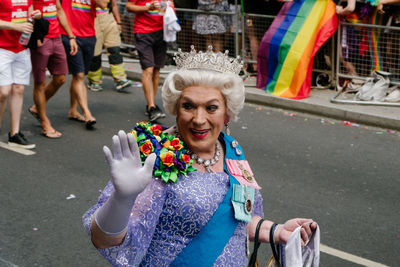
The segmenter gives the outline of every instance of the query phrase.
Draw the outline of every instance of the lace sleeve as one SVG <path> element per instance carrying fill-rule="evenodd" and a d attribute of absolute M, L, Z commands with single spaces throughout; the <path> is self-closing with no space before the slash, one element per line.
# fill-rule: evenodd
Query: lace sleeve
<path fill-rule="evenodd" d="M 132 209 L 131 215 L 128 224 L 128 231 L 126 237 L 121 245 L 104 249 L 99 249 L 99 252 L 114 266 L 138 266 L 145 255 L 152 239 L 153 234 L 166 197 L 165 191 L 166 185 L 159 180 L 154 179 L 142 193 L 138 196 Z M 102 192 L 99 198 L 98 203 L 88 210 L 83 216 L 83 225 L 90 236 L 90 227 L 94 212 L 105 203 L 110 196 L 114 188 L 111 182 L 109 182 Z"/>
<path fill-rule="evenodd" d="M 259 217 L 264 218 L 263 205 L 263 199 L 261 194 L 259 190 L 255 190 L 254 207 L 253 214 L 251 215 L 256 216 L 261 216 Z"/>

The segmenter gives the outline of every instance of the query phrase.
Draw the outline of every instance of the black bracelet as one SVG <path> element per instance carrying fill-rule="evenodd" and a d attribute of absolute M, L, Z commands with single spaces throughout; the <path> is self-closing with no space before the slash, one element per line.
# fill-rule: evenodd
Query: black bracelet
<path fill-rule="evenodd" d="M 70 40 L 75 39 L 77 38 L 75 36 L 71 36 L 67 38 Z"/>

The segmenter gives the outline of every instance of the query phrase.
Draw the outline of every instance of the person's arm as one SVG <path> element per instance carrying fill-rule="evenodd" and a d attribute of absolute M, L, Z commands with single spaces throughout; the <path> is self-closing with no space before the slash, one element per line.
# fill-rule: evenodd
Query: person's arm
<path fill-rule="evenodd" d="M 15 23 L 7 21 L 1 20 L 0 21 L 0 29 L 11 30 L 15 30 L 20 32 L 31 33 L 33 32 L 33 26 L 32 24 L 28 22 L 20 23 Z"/>
<path fill-rule="evenodd" d="M 7 21 L 1 20 L 0 21 L 0 29 L 11 30 L 15 30 L 20 32 L 31 33 L 32 33 L 34 28 L 33 27 L 32 23 L 27 22 L 21 23 L 15 23 Z M 30 6 L 28 10 L 28 16 L 32 16 L 35 19 L 39 19 L 41 18 L 41 14 L 40 10 L 33 10 L 33 6 Z"/>
<path fill-rule="evenodd" d="M 42 17 L 41 15 L 41 11 L 39 10 L 33 10 L 33 6 L 32 4 L 29 8 L 28 13 L 28 17 L 32 17 L 33 19 L 38 20 Z"/>
<path fill-rule="evenodd" d="M 121 19 L 116 0 L 111 0 L 112 10 L 113 15 L 115 20 L 118 25 L 119 31 L 121 32 L 122 30 Z"/>
<path fill-rule="evenodd" d="M 106 0 L 95 0 L 96 5 L 102 9 L 106 9 L 107 7 L 108 1 Z"/>
<path fill-rule="evenodd" d="M 296 218 L 287 221 L 283 224 L 278 224 L 275 229 L 274 235 L 274 243 L 282 243 L 286 244 L 291 234 L 297 227 L 302 226 L 302 228 L 300 232 L 303 244 L 307 243 L 309 237 L 316 228 L 317 224 L 311 219 Z M 274 222 L 269 220 L 265 220 L 261 225 L 259 235 L 259 241 L 268 243 L 270 242 L 269 237 L 270 230 Z M 254 238 L 256 227 L 261 218 L 255 215 L 247 226 L 250 241 L 254 241 Z"/>
<path fill-rule="evenodd" d="M 136 5 L 135 2 L 128 1 L 126 4 L 126 10 L 129 12 L 139 13 L 144 12 L 148 12 L 146 11 L 157 9 L 158 3 L 159 2 L 153 1 L 145 5 Z"/>
<path fill-rule="evenodd" d="M 380 0 L 377 7 L 378 13 L 379 11 L 382 15 L 384 13 L 383 9 L 383 5 L 388 4 L 400 3 L 400 0 Z"/>
<path fill-rule="evenodd" d="M 347 5 L 344 9 L 342 6 L 338 5 L 336 7 L 336 13 L 339 15 L 346 15 L 351 13 L 355 10 L 356 4 L 356 0 L 349 0 L 347 1 Z"/>
<path fill-rule="evenodd" d="M 139 151 L 135 137 L 131 134 L 126 134 L 122 131 L 119 131 L 118 136 L 113 136 L 112 141 L 113 154 L 108 147 L 104 146 L 103 149 L 107 162 L 110 166 L 111 178 L 114 187 L 114 191 L 105 203 L 94 214 L 91 225 L 92 242 L 98 248 L 106 248 L 118 245 L 122 243 L 127 232 L 127 227 L 132 207 L 138 195 L 145 189 L 152 179 L 153 168 L 156 157 L 154 153 L 148 156 L 142 167 Z"/>
<path fill-rule="evenodd" d="M 70 53 L 71 55 L 75 55 L 78 51 L 78 46 L 76 42 L 75 37 L 69 25 L 68 20 L 67 18 L 60 2 L 60 0 L 56 0 L 57 13 L 57 17 L 60 24 L 67 34 L 67 35 L 70 40 L 70 46 L 71 48 Z"/>

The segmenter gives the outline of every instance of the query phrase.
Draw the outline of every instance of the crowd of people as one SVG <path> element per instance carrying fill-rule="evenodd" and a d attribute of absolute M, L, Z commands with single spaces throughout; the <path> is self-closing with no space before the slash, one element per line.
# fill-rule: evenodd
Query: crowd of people
<path fill-rule="evenodd" d="M 92 129 L 96 123 L 96 119 L 91 112 L 88 103 L 87 89 L 94 91 L 102 91 L 102 77 L 101 56 L 104 48 L 107 53 L 116 90 L 121 91 L 133 84 L 126 75 L 121 52 L 121 36 L 127 38 L 121 27 L 127 23 L 134 36 L 133 42 L 139 57 L 142 70 L 142 82 L 146 103 L 145 111 L 151 122 L 166 116 L 155 102 L 159 81 L 160 69 L 165 65 L 167 44 L 163 39 L 163 14 L 161 6 L 164 2 L 173 7 L 196 9 L 207 12 L 212 11 L 276 15 L 285 0 L 276 0 L 237 1 L 229 0 L 204 0 L 192 1 L 178 0 L 174 1 L 136 0 L 121 1 L 115 0 L 53 0 L 49 1 L 35 0 L 8 0 L 1 3 L 1 21 L 0 54 L 2 60 L 0 66 L 0 123 L 6 108 L 8 97 L 10 118 L 9 145 L 32 148 L 36 146 L 28 141 L 20 129 L 20 122 L 24 85 L 28 84 L 31 70 L 33 75 L 33 103 L 28 110 L 41 124 L 43 136 L 50 138 L 58 138 L 63 135 L 53 127 L 46 113 L 46 104 L 57 91 L 66 81 L 66 75 L 71 73 L 69 119 L 83 123 L 87 129 Z M 216 51 L 223 51 L 225 44 L 222 39 L 225 33 L 238 31 L 241 39 L 240 21 L 235 17 L 210 13 L 191 13 L 179 12 L 178 17 L 185 39 L 179 39 L 179 46 L 187 50 L 194 40 L 189 38 L 194 32 L 204 40 L 203 48 L 212 45 Z M 261 36 L 257 29 L 260 22 L 257 17 L 249 17 L 244 24 L 250 48 L 249 57 L 253 63 L 246 67 L 251 72 L 257 72 L 257 57 L 258 47 Z M 344 16 L 356 10 L 356 0 L 336 1 L 338 14 Z M 379 12 L 384 13 L 386 5 L 399 3 L 400 0 L 382 0 L 374 2 Z M 21 34 L 30 34 L 36 27 L 29 49 L 19 42 Z M 342 62 L 350 74 L 356 75 L 355 65 L 342 56 Z M 39 21 L 45 19 L 49 24 L 46 34 L 40 33 Z M 51 80 L 46 82 L 46 72 L 51 72 Z M 134 14 L 134 21 L 127 19 L 127 14 Z M 27 21 L 29 17 L 33 17 L 36 24 Z M 87 88 L 85 78 L 87 74 Z"/>
<path fill-rule="evenodd" d="M 32 71 L 34 84 L 33 95 L 34 104 L 27 109 L 41 124 L 41 134 L 48 138 L 60 138 L 63 134 L 54 128 L 46 114 L 46 104 L 57 91 L 66 81 L 66 75 L 71 73 L 70 94 L 70 105 L 67 118 L 84 124 L 87 129 L 93 129 L 96 119 L 90 111 L 85 79 L 87 74 L 89 90 L 100 91 L 102 74 L 101 55 L 103 48 L 107 50 L 112 76 L 115 82 L 115 90 L 121 91 L 132 85 L 126 74 L 120 49 L 121 20 L 115 0 L 4 0 L 0 4 L 0 124 L 8 102 L 10 117 L 9 145 L 29 149 L 35 148 L 35 144 L 29 142 L 19 128 L 23 102 L 24 86 L 29 85 L 30 75 Z M 146 112 L 151 122 L 166 115 L 154 104 L 159 80 L 159 70 L 165 64 L 166 45 L 162 38 L 163 18 L 160 12 L 160 1 L 130 1 L 126 9 L 135 13 L 135 24 L 136 48 L 140 54 L 140 60 L 143 71 L 143 86 L 147 102 Z M 46 81 L 47 71 L 51 76 L 51 81 Z"/>

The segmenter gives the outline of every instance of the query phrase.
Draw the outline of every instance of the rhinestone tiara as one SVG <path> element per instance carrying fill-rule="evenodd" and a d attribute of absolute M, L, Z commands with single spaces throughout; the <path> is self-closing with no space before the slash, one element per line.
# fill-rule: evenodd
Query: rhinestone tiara
<path fill-rule="evenodd" d="M 228 56 L 229 51 L 227 50 L 223 53 L 219 52 L 213 52 L 213 47 L 210 45 L 205 53 L 201 51 L 197 52 L 196 51 L 193 45 L 191 45 L 191 52 L 184 52 L 179 48 L 177 53 L 174 54 L 174 59 L 176 63 L 178 69 L 202 69 L 211 70 L 223 73 L 232 73 L 238 75 L 242 69 L 243 63 L 239 56 L 237 58 L 233 58 Z"/>

